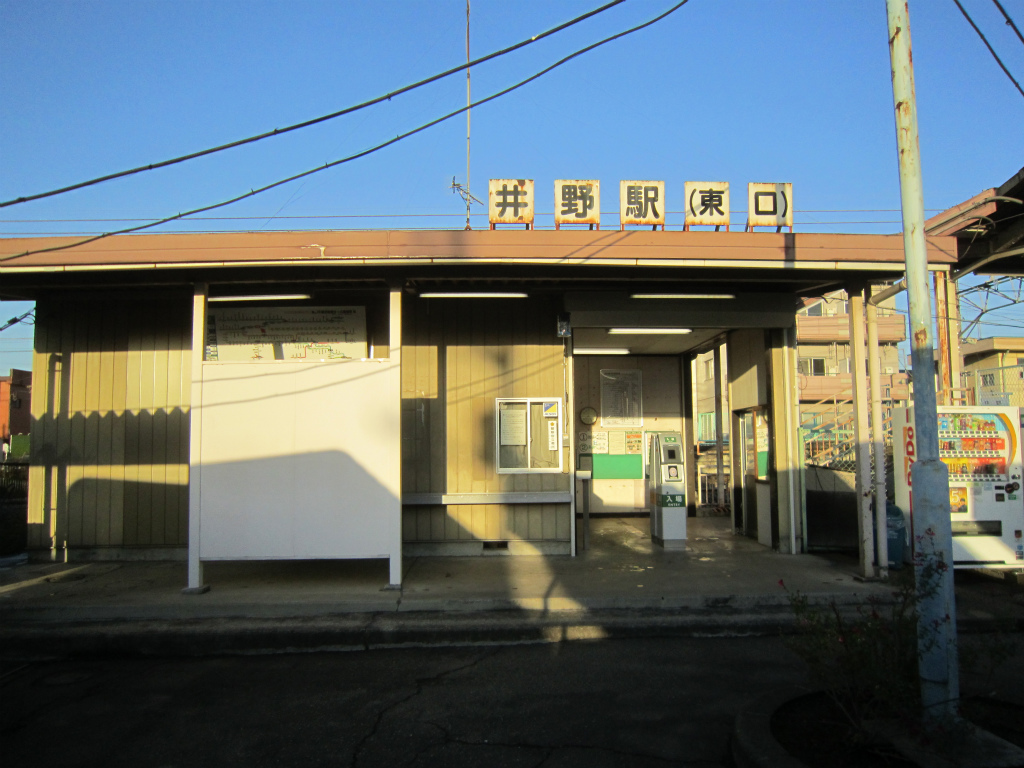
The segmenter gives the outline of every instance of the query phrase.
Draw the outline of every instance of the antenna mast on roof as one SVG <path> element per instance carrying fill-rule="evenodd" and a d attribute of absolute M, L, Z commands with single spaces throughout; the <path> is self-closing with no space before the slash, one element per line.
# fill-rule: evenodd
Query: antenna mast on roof
<path fill-rule="evenodd" d="M 470 218 L 470 209 L 473 202 L 482 202 L 470 194 L 470 132 L 471 124 L 470 117 L 471 93 L 470 70 L 468 66 L 466 70 L 467 82 L 467 107 L 466 111 L 467 123 L 467 137 L 466 160 L 467 169 L 466 182 L 464 186 L 456 182 L 454 176 L 451 187 L 453 192 L 459 194 L 466 204 L 466 219 L 465 230 L 471 229 Z M 466 0 L 466 55 L 467 65 L 470 61 L 470 0 Z"/>

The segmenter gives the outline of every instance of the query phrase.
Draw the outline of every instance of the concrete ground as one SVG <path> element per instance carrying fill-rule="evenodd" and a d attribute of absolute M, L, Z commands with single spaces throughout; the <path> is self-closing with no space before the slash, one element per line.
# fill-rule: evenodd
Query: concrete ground
<path fill-rule="evenodd" d="M 212 589 L 204 595 L 183 595 L 187 569 L 184 562 L 31 563 L 0 569 L 0 652 L 47 654 L 106 652 L 190 653 L 259 650 L 265 648 L 371 647 L 405 643 L 438 644 L 486 641 L 546 641 L 580 637 L 634 636 L 639 633 L 745 634 L 779 630 L 792 622 L 787 590 L 807 595 L 813 601 L 850 607 L 891 596 L 892 583 L 858 581 L 856 560 L 846 555 L 780 555 L 732 532 L 728 517 L 691 517 L 687 550 L 669 552 L 651 544 L 646 518 L 594 518 L 590 549 L 579 556 L 406 557 L 402 589 L 389 590 L 386 561 L 240 562 L 207 564 L 205 578 Z M 994 580 L 957 573 L 960 626 L 999 622 L 1024 628 L 1024 591 Z"/>

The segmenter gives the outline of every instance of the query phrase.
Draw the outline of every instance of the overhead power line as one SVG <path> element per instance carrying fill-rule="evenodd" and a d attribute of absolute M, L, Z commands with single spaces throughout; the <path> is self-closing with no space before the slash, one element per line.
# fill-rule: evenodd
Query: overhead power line
<path fill-rule="evenodd" d="M 544 32 L 505 48 L 362 103 L 295 124 L 178 157 L 110 174 L 49 191 L 20 197 L 0 203 L 1 208 L 58 195 L 124 177 L 169 166 L 276 136 L 331 120 L 375 105 L 490 60 L 510 53 L 559 32 L 624 2 L 626 0 L 613 0 L 604 5 Z"/>
<path fill-rule="evenodd" d="M 465 215 L 461 213 L 441 212 L 443 213 L 410 213 L 293 215 L 273 216 L 277 220 L 352 219 L 379 218 L 453 217 Z M 0 223 L 91 223 L 141 221 L 151 221 L 154 217 L 141 217 L 68 218 L 64 219 L 33 218 L 15 219 L 0 219 Z M 898 213 L 902 209 L 802 209 L 794 208 L 795 212 L 806 214 L 815 213 Z M 259 216 L 193 216 L 192 221 L 247 221 L 251 220 L 262 221 L 267 219 L 266 215 Z M 601 215 L 619 215 L 618 209 L 609 211 L 603 211 Z M 746 209 L 732 210 L 731 214 L 742 215 L 747 213 Z M 539 211 L 536 215 L 552 215 L 554 211 Z M 667 214 L 679 214 L 685 211 L 668 210 Z M 940 212 L 945 209 L 924 209 L 928 211 Z M 483 213 L 473 213 L 474 216 L 488 215 Z M 828 222 L 810 222 L 814 223 L 830 223 Z"/>
<path fill-rule="evenodd" d="M 1006 24 L 1011 27 L 1023 44 L 1024 42 L 1024 36 L 1014 22 L 1002 5 L 998 0 L 993 0 L 994 3 L 1006 20 Z"/>
<path fill-rule="evenodd" d="M 984 43 L 993 57 L 1003 70 L 1006 75 L 1015 86 L 1022 96 L 1024 96 L 1024 90 L 1009 71 L 995 51 L 985 36 L 961 4 L 959 0 L 953 0 L 961 12 Z"/>
<path fill-rule="evenodd" d="M 690 1 L 682 0 L 663 13 L 643 23 L 608 37 L 576 51 L 533 75 L 513 85 L 370 148 L 362 151 L 254 189 L 230 199 L 184 212 L 142 225 L 104 233 L 72 243 L 27 251 L 0 257 L 0 261 L 6 261 L 40 253 L 58 251 L 80 246 L 115 235 L 128 234 L 185 218 L 197 214 L 224 207 L 285 184 L 371 154 L 463 113 L 470 108 L 479 106 L 501 97 L 530 83 L 569 61 L 610 42 L 648 27 L 662 20 Z"/>

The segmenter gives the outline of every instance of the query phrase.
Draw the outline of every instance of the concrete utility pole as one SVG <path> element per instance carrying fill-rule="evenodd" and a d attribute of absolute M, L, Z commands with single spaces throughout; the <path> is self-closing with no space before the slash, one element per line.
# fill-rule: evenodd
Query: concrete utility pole
<path fill-rule="evenodd" d="M 949 507 L 948 468 L 939 460 L 937 416 L 923 199 L 908 7 L 906 0 L 887 0 L 888 28 L 897 137 L 908 294 L 910 314 L 917 459 L 911 469 L 914 563 L 918 597 L 919 671 L 924 719 L 928 721 L 956 718 L 959 695 L 955 603 L 953 585 L 951 525 Z"/>

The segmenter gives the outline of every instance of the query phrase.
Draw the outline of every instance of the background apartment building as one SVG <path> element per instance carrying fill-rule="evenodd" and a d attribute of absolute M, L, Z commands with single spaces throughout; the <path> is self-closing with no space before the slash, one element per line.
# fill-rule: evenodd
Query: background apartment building
<path fill-rule="evenodd" d="M 837 291 L 819 298 L 805 299 L 805 306 L 797 312 L 798 383 L 803 433 L 807 456 L 811 463 L 832 464 L 844 458 L 853 437 L 852 412 L 853 382 L 850 337 L 849 301 L 845 291 Z M 893 299 L 878 307 L 878 331 L 883 411 L 883 418 L 888 423 L 893 405 L 909 399 L 909 378 L 902 370 L 898 344 L 906 339 L 906 321 L 904 315 L 895 310 Z"/>

